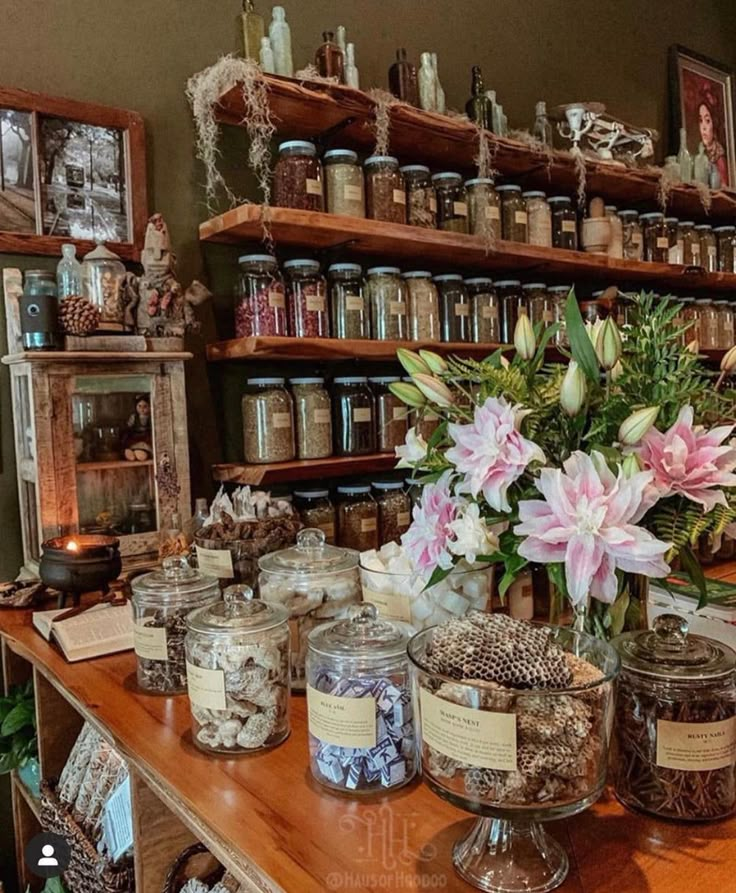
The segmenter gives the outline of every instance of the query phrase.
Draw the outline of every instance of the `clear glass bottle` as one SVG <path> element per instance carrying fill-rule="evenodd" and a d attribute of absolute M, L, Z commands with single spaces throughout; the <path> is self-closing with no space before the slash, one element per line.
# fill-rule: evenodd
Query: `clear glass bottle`
<path fill-rule="evenodd" d="M 76 259 L 76 245 L 66 242 L 62 247 L 62 258 L 59 262 L 56 269 L 57 295 L 58 299 L 62 301 L 65 297 L 74 296 L 81 296 L 83 292 L 83 279 L 82 264 Z"/>
<path fill-rule="evenodd" d="M 364 180 L 363 171 L 358 162 L 358 155 L 354 151 L 346 149 L 333 149 L 326 152 L 323 158 L 327 212 L 338 215 L 365 218 L 366 212 Z"/>
<path fill-rule="evenodd" d="M 500 315 L 500 340 L 504 345 L 513 343 L 514 332 L 519 315 L 519 310 L 523 305 L 523 296 L 520 280 L 499 280 L 494 283 L 498 296 Z"/>
<path fill-rule="evenodd" d="M 357 376 L 335 377 L 332 394 L 333 398 L 333 424 L 335 452 L 339 456 L 371 454 L 376 451 L 376 414 L 374 398 L 366 377 Z"/>
<path fill-rule="evenodd" d="M 408 407 L 390 391 L 389 384 L 400 381 L 399 376 L 380 376 L 368 378 L 374 394 L 376 410 L 376 429 L 377 451 L 381 453 L 394 453 L 395 447 L 404 445 L 408 428 Z"/>
<path fill-rule="evenodd" d="M 471 342 L 470 301 L 467 289 L 460 274 L 442 274 L 434 277 L 433 281 L 438 289 L 441 324 L 441 341 L 446 342 Z"/>
<path fill-rule="evenodd" d="M 547 291 L 549 297 L 552 303 L 555 319 L 560 325 L 556 336 L 553 343 L 557 346 L 562 347 L 568 347 L 569 345 L 565 324 L 565 312 L 567 300 L 571 289 L 571 285 L 558 285 L 554 286 L 548 286 Z"/>
<path fill-rule="evenodd" d="M 409 271 L 401 275 L 406 285 L 408 295 L 408 336 L 412 341 L 429 342 L 435 342 L 440 340 L 440 318 L 438 290 L 433 281 L 430 271 Z"/>
<path fill-rule="evenodd" d="M 543 191 L 527 191 L 521 195 L 525 201 L 528 217 L 528 244 L 544 247 L 552 247 L 552 213 Z"/>
<path fill-rule="evenodd" d="M 288 308 L 290 334 L 296 337 L 330 337 L 330 324 L 327 297 L 327 286 L 325 278 L 321 275 L 319 262 L 309 259 L 294 259 L 286 262 L 283 266 L 286 277 L 287 304 Z"/>
<path fill-rule="evenodd" d="M 700 240 L 693 221 L 680 221 L 678 228 L 678 235 L 679 239 L 682 243 L 682 262 L 688 266 L 700 266 L 701 262 L 700 247 Z"/>
<path fill-rule="evenodd" d="M 468 207 L 468 229 L 471 234 L 485 237 L 495 241 L 502 239 L 501 214 L 501 203 L 491 178 L 475 178 L 465 182 Z"/>
<path fill-rule="evenodd" d="M 244 438 L 244 458 L 247 463 L 266 464 L 290 461 L 295 458 L 295 443 L 292 398 L 284 386 L 284 379 L 276 377 L 260 377 L 247 379 L 247 387 L 242 399 L 242 411 Z"/>
<path fill-rule="evenodd" d="M 679 231 L 679 222 L 678 218 L 672 217 L 665 217 L 665 223 L 667 230 L 669 244 L 668 257 L 668 262 L 672 264 L 682 264 L 684 255 L 684 246 Z"/>
<path fill-rule="evenodd" d="M 370 339 L 370 309 L 368 303 L 360 265 L 351 263 L 337 263 L 328 267 L 328 275 L 333 333 L 334 337 L 348 339 Z"/>
<path fill-rule="evenodd" d="M 316 146 L 312 142 L 300 140 L 292 140 L 281 143 L 273 181 L 273 204 L 278 207 L 316 211 L 324 211 L 322 164 L 317 156 Z"/>
<path fill-rule="evenodd" d="M 609 257 L 619 259 L 623 258 L 623 225 L 616 206 L 612 205 L 605 205 L 604 208 L 605 217 L 609 219 L 611 237 L 607 252 Z"/>
<path fill-rule="evenodd" d="M 411 225 L 434 229 L 437 225 L 437 202 L 431 180 L 429 168 L 423 165 L 408 165 L 400 168 L 400 172 L 404 178 L 407 201 L 407 222 Z"/>
<path fill-rule="evenodd" d="M 389 88 L 392 94 L 401 100 L 415 107 L 419 107 L 418 79 L 416 66 L 408 60 L 406 48 L 397 49 L 397 59 L 391 66 L 389 70 Z"/>
<path fill-rule="evenodd" d="M 629 209 L 618 212 L 622 225 L 623 253 L 624 258 L 628 260 L 643 260 L 644 254 L 643 237 L 642 228 L 639 219 L 639 213 L 634 210 Z"/>
<path fill-rule="evenodd" d="M 507 184 L 496 187 L 496 192 L 500 195 L 501 207 L 502 237 L 506 240 L 522 243 L 528 243 L 528 216 L 520 185 Z"/>
<path fill-rule="evenodd" d="M 736 272 L 736 268 L 734 264 L 735 257 L 736 227 L 732 226 L 720 226 L 713 229 L 716 238 L 718 257 L 718 270 L 722 272 L 732 273 Z"/>
<path fill-rule="evenodd" d="M 364 161 L 367 218 L 393 223 L 407 224 L 407 202 L 404 179 L 399 167 L 399 162 L 394 156 L 372 156 Z"/>
<path fill-rule="evenodd" d="M 641 214 L 639 218 L 643 226 L 644 246 L 644 259 L 649 262 L 668 263 L 670 246 L 667 226 L 664 219 L 664 214 L 660 212 L 650 212 L 645 214 Z"/>
<path fill-rule="evenodd" d="M 323 532 L 327 543 L 334 545 L 336 541 L 336 510 L 329 497 L 329 489 L 316 488 L 314 489 L 302 489 L 294 491 L 294 504 L 300 519 L 305 528 L 314 528 Z"/>
<path fill-rule="evenodd" d="M 464 280 L 470 298 L 471 330 L 472 342 L 477 343 L 483 343 L 492 344 L 500 342 L 500 319 L 498 295 L 491 279 L 486 277 L 475 277 Z"/>
<path fill-rule="evenodd" d="M 406 283 L 402 280 L 400 269 L 395 267 L 372 267 L 367 272 L 366 291 L 370 305 L 371 329 L 375 340 L 405 340 L 408 336 L 408 308 Z"/>
<path fill-rule="evenodd" d="M 398 542 L 411 524 L 411 501 L 404 489 L 403 481 L 373 481 L 372 486 L 376 493 L 376 500 L 378 508 L 380 539 L 381 546 L 391 542 Z"/>
<path fill-rule="evenodd" d="M 432 176 L 432 182 L 435 192 L 437 204 L 437 225 L 440 230 L 462 233 L 468 233 L 468 208 L 467 197 L 461 174 L 450 172 L 441 172 Z"/>
<path fill-rule="evenodd" d="M 302 460 L 324 458 L 332 455 L 332 431 L 331 398 L 324 386 L 324 377 L 304 377 L 291 379 L 290 383 L 293 395 L 296 436 L 296 457 Z"/>
<path fill-rule="evenodd" d="M 718 268 L 718 253 L 716 237 L 710 224 L 700 224 L 695 226 L 695 230 L 698 235 L 700 242 L 700 252 L 701 264 L 707 272 L 717 272 Z"/>
<path fill-rule="evenodd" d="M 338 504 L 338 541 L 342 547 L 361 552 L 379 548 L 378 519 L 378 507 L 370 492 L 370 485 L 343 486 L 337 486 Z"/>
<path fill-rule="evenodd" d="M 552 242 L 554 247 L 572 250 L 578 250 L 577 215 L 571 199 L 567 196 L 553 196 L 548 198 L 552 214 Z"/>
<path fill-rule="evenodd" d="M 279 272 L 276 258 L 262 254 L 252 254 L 239 257 L 240 272 L 236 295 L 235 318 L 235 333 L 237 338 L 255 336 L 284 336 L 288 334 L 285 293 L 283 281 Z"/>
<path fill-rule="evenodd" d="M 345 63 L 344 52 L 336 42 L 334 32 L 323 32 L 323 44 L 317 49 L 315 57 L 315 65 L 321 78 L 336 78 L 339 84 L 345 84 L 345 74 L 344 67 Z"/>

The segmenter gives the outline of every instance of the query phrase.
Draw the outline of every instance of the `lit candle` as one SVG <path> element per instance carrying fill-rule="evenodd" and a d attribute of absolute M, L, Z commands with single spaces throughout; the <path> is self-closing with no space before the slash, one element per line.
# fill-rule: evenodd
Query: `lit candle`
<path fill-rule="evenodd" d="M 65 546 L 66 550 L 73 552 L 79 552 L 79 546 L 77 542 L 72 538 Z"/>

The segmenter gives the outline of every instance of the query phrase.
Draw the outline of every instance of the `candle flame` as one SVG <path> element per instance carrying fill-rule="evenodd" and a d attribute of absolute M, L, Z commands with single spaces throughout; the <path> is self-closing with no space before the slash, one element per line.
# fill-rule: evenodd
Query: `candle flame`
<path fill-rule="evenodd" d="M 65 549 L 71 552 L 79 552 L 79 546 L 76 541 L 72 539 L 66 544 Z"/>

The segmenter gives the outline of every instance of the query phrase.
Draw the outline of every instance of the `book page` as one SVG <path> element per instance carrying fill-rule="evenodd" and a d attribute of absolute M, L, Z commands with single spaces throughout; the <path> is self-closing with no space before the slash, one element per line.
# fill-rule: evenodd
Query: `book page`
<path fill-rule="evenodd" d="M 53 632 L 69 660 L 82 659 L 86 657 L 97 656 L 122 650 L 133 649 L 133 629 L 132 610 L 130 605 L 116 607 L 100 606 L 53 625 Z"/>

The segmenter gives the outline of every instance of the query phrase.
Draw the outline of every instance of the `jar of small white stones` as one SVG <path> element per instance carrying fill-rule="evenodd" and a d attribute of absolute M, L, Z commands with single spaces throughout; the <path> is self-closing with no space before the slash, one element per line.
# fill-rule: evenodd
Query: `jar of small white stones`
<path fill-rule="evenodd" d="M 307 660 L 307 704 L 311 771 L 316 780 L 329 788 L 353 794 L 375 794 L 402 786 L 413 778 L 417 769 L 417 751 L 407 649 L 413 630 L 408 624 L 379 619 L 375 606 L 367 603 L 348 609 L 346 619 L 320 626 L 310 633 Z"/>
<path fill-rule="evenodd" d="M 201 573 L 190 566 L 185 557 L 172 556 L 163 560 L 163 568 L 136 578 L 132 582 L 132 602 L 134 617 L 134 646 L 137 662 L 137 678 L 139 687 L 147 691 L 167 695 L 186 691 L 186 670 L 184 650 L 184 641 L 186 630 L 186 616 L 193 610 L 217 601 L 221 598 L 218 579 Z"/>
<path fill-rule="evenodd" d="M 192 734 L 195 745 L 205 751 L 230 754 L 249 753 L 278 745 L 289 736 L 290 656 L 290 639 L 287 610 L 282 606 L 255 599 L 249 587 L 232 586 L 225 590 L 224 601 L 196 610 L 188 617 L 186 638 L 187 684 L 192 720 Z"/>

